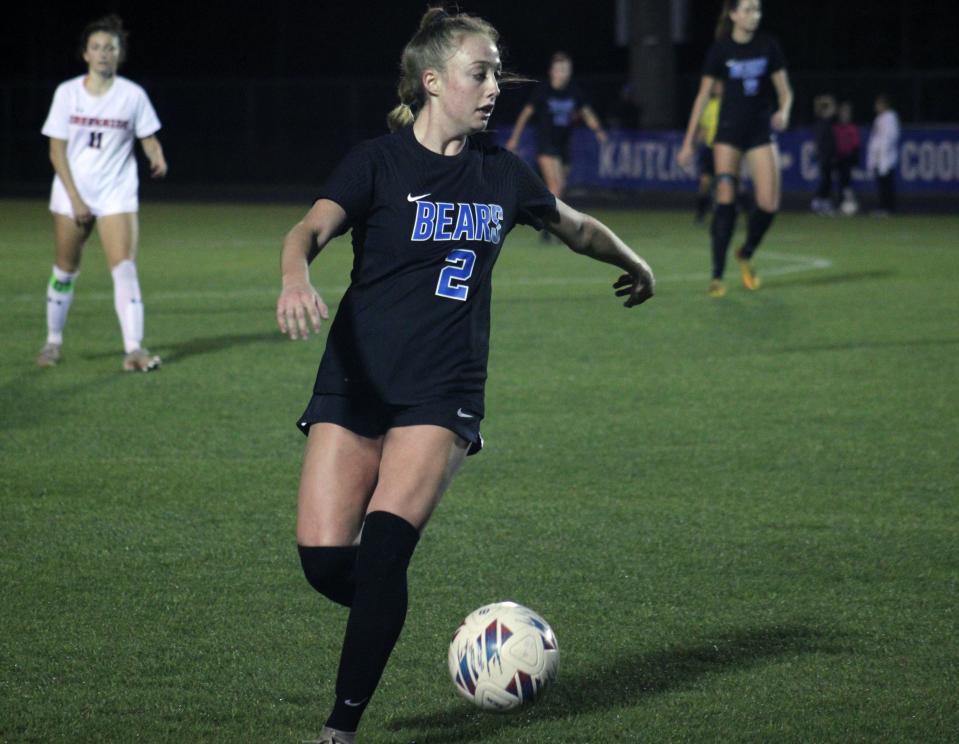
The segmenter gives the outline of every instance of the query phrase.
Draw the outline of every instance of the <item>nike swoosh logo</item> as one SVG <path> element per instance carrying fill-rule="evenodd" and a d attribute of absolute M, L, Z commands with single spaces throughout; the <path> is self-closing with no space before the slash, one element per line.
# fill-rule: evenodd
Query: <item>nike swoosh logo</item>
<path fill-rule="evenodd" d="M 457 416 L 463 418 L 467 419 L 471 419 L 475 417 L 475 415 L 464 412 L 462 408 L 457 409 Z"/>
<path fill-rule="evenodd" d="M 358 701 L 354 701 L 350 699 L 343 700 L 345 704 L 350 707 L 357 707 L 363 704 L 369 697 L 364 697 Z"/>
<path fill-rule="evenodd" d="M 421 195 L 414 196 L 409 193 L 408 192 L 407 199 L 410 202 L 415 202 L 426 197 L 430 195 L 431 192 L 428 192 Z"/>

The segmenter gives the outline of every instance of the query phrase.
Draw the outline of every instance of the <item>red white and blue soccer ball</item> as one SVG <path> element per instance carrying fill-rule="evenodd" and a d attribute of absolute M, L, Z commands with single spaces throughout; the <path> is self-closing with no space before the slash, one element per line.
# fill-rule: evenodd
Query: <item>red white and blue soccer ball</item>
<path fill-rule="evenodd" d="M 448 655 L 449 670 L 456 689 L 462 696 L 482 709 L 490 711 L 507 711 L 537 699 L 557 678 L 559 667 L 559 648 L 555 634 L 543 618 L 528 608 L 513 602 L 500 602 L 483 606 L 468 615 L 452 637 Z"/>

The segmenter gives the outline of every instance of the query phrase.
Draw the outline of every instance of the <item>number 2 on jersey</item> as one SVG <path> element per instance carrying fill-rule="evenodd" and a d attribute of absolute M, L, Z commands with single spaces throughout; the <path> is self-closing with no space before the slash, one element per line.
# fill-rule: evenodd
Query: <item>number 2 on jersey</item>
<path fill-rule="evenodd" d="M 445 259 L 447 265 L 441 270 L 435 294 L 441 297 L 462 301 L 467 299 L 469 287 L 465 282 L 471 277 L 476 258 L 475 251 L 459 248 L 451 251 Z"/>

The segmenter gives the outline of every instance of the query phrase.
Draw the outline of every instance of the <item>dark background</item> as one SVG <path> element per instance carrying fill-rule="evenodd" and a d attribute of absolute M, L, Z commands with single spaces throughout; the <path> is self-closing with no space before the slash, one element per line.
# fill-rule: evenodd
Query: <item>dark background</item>
<path fill-rule="evenodd" d="M 314 183 L 352 142 L 384 132 L 384 115 L 392 107 L 398 57 L 426 7 L 426 2 L 306 2 L 302 0 L 175 2 L 33 3 L 0 28 L 4 62 L 0 74 L 0 185 L 5 193 L 50 180 L 45 143 L 39 132 L 57 83 L 86 71 L 77 56 L 79 32 L 88 21 L 109 12 L 119 12 L 130 31 L 129 56 L 120 73 L 145 86 L 165 127 L 160 134 L 171 164 L 171 180 L 179 184 Z M 796 92 L 794 124 L 810 123 L 812 96 L 826 91 L 853 99 L 860 123 L 871 121 L 871 103 L 878 92 L 890 92 L 905 123 L 959 122 L 959 1 L 949 0 L 877 0 L 866 2 L 765 2 L 762 28 L 780 38 Z M 463 10 L 483 16 L 500 30 L 508 69 L 542 78 L 551 52 L 562 48 L 574 56 L 576 73 L 588 90 L 601 117 L 610 117 L 626 80 L 629 49 L 616 45 L 616 3 L 612 0 L 541 2 L 478 0 L 460 5 Z M 684 126 L 706 48 L 711 43 L 720 1 L 687 0 L 686 40 L 675 45 L 677 99 L 673 126 Z M 500 100 L 492 125 L 508 126 L 524 101 L 525 91 L 506 91 Z"/>
<path fill-rule="evenodd" d="M 427 4 L 423 2 L 307 2 L 303 0 L 265 0 L 261 2 L 173 2 L 38 3 L 24 9 L 26 23 L 4 23 L 4 77 L 61 78 L 82 70 L 76 59 L 77 36 L 87 21 L 111 11 L 119 12 L 131 30 L 131 52 L 126 71 L 131 76 L 213 76 L 282 77 L 390 74 Z M 882 69 L 959 67 L 959 4 L 954 0 L 866 0 L 859 2 L 779 0 L 764 3 L 763 28 L 781 38 L 791 67 L 800 70 Z M 528 74 L 540 71 L 552 50 L 565 48 L 575 56 L 578 71 L 587 74 L 623 72 L 628 51 L 615 46 L 615 4 L 614 0 L 535 2 L 516 0 L 476 0 L 460 6 L 491 21 L 501 33 L 513 67 Z M 689 0 L 688 42 L 676 47 L 680 73 L 697 72 L 711 37 L 720 5 L 719 0 Z"/>

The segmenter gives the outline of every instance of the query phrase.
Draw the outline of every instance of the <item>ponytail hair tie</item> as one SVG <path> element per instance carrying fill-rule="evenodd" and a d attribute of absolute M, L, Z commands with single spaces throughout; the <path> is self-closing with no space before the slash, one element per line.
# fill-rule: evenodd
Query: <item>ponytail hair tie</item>
<path fill-rule="evenodd" d="M 435 8 L 436 12 L 431 16 L 423 28 L 429 28 L 443 23 L 452 17 L 450 15 L 444 8 Z"/>

